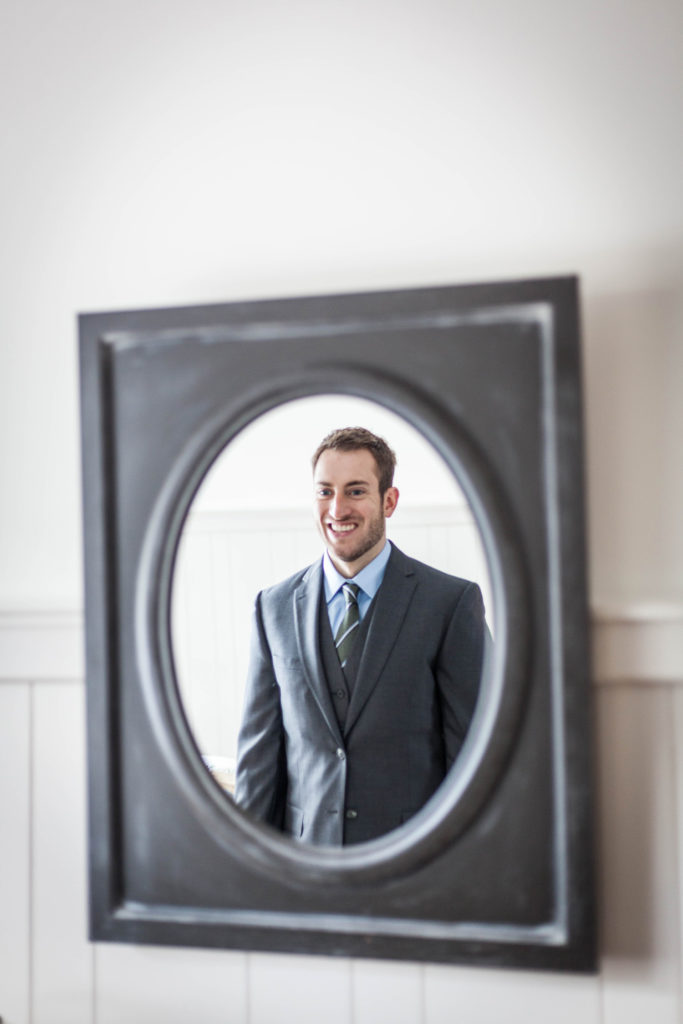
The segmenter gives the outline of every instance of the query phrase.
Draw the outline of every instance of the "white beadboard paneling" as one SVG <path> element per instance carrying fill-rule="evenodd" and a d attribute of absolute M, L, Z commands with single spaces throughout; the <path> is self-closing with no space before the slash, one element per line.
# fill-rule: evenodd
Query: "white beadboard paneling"
<path fill-rule="evenodd" d="M 178 562 L 179 571 L 174 582 L 174 599 L 183 613 L 174 617 L 173 638 L 179 680 L 192 726 L 201 739 L 203 752 L 229 754 L 220 740 L 221 724 L 225 719 L 220 706 L 221 677 L 218 668 L 218 656 L 214 592 L 214 574 L 213 539 L 207 532 L 188 537 L 183 545 Z"/>
<path fill-rule="evenodd" d="M 599 980 L 596 976 L 587 976 L 478 968 L 453 968 L 446 966 L 427 966 L 425 970 L 425 1024 L 453 1024 L 456 1020 L 470 1024 L 583 1024 L 601 1024 Z"/>
<path fill-rule="evenodd" d="M 96 970 L 97 988 L 95 1014 L 96 1024 L 216 1024 L 251 1024 L 247 1011 L 247 954 L 223 951 L 181 949 L 102 943 L 96 945 Z"/>
<path fill-rule="evenodd" d="M 673 693 L 669 687 L 621 686 L 598 691 L 600 859 L 599 889 L 601 893 L 603 1013 L 604 1024 L 642 1024 L 643 1020 L 666 1024 L 680 1021 L 680 975 L 677 837 L 676 813 Z"/>
<path fill-rule="evenodd" d="M 249 1024 L 355 1024 L 352 1015 L 352 990 L 351 961 L 347 959 L 252 954 L 250 958 L 249 981 Z"/>
<path fill-rule="evenodd" d="M 353 1024 L 382 1024 L 387 1021 L 393 1024 L 424 1024 L 424 968 L 419 964 L 399 962 L 353 961 L 352 969 Z"/>
<path fill-rule="evenodd" d="M 624 684 L 622 661 L 614 654 L 604 655 L 606 668 L 596 695 L 598 707 L 603 965 L 600 978 L 397 963 L 104 945 L 89 948 L 86 940 L 85 789 L 83 687 L 63 680 L 80 643 L 76 615 L 45 619 L 44 614 L 0 617 L 0 630 L 13 657 L 0 664 L 2 838 L 0 883 L 3 899 L 0 1012 L 11 1024 L 28 1024 L 32 974 L 33 1024 L 113 1024 L 123 1019 L 148 1022 L 193 1019 L 230 1024 L 318 1024 L 364 1024 L 374 1018 L 423 1024 L 450 1024 L 456 1015 L 471 1024 L 546 1021 L 589 1024 L 629 1024 L 646 1020 L 664 1024 L 678 1019 L 680 1007 L 679 874 L 683 836 L 678 837 L 675 796 L 683 792 L 683 689 L 656 681 L 663 677 L 676 684 L 677 617 L 661 612 L 659 624 L 671 640 L 663 671 L 662 652 L 635 637 L 658 627 L 652 620 L 618 614 L 597 623 L 596 636 L 623 626 L 638 651 L 637 684 Z M 33 742 L 30 746 L 30 693 L 34 693 Z M 29 954 L 29 908 L 31 904 L 32 961 Z M 30 685 L 31 669 L 41 681 Z M 8 677 L 16 667 L 18 682 Z M 24 773 L 14 769 L 24 759 Z M 648 678 L 647 667 L 659 668 Z"/>
<path fill-rule="evenodd" d="M 30 752 L 30 686 L 26 683 L 3 683 L 0 687 L 0 1017 L 10 1024 L 27 1024 L 30 1014 L 29 966 L 30 946 L 30 789 L 31 775 Z"/>
<path fill-rule="evenodd" d="M 92 1024 L 92 948 L 87 941 L 86 886 L 85 733 L 84 688 L 80 683 L 42 682 L 34 685 L 33 773 L 34 787 L 33 810 L 33 1024 Z"/>

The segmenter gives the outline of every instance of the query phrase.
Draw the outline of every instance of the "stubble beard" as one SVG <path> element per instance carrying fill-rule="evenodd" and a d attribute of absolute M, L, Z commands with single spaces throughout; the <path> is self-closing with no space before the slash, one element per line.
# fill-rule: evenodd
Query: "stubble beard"
<path fill-rule="evenodd" d="M 368 525 L 368 532 L 365 537 L 361 539 L 356 547 L 344 553 L 335 549 L 334 547 L 330 547 L 330 553 L 338 559 L 346 564 L 350 564 L 361 558 L 384 538 L 384 516 L 379 516 Z M 324 535 L 326 542 L 328 542 L 327 530 Z"/>

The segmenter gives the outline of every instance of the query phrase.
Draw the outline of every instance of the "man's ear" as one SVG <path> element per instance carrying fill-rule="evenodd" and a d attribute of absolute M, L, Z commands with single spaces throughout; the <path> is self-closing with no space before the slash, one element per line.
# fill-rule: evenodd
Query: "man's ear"
<path fill-rule="evenodd" d="M 399 495 L 399 490 L 395 487 L 391 486 L 385 491 L 383 502 L 383 510 L 385 518 L 388 518 L 392 516 L 397 506 Z"/>

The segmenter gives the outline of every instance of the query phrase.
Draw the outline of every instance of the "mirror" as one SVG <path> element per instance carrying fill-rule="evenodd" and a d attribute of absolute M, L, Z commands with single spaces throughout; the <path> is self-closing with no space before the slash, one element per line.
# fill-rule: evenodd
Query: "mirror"
<path fill-rule="evenodd" d="M 193 499 L 181 535 L 173 576 L 171 634 L 178 685 L 188 723 L 204 762 L 218 784 L 230 796 L 234 795 L 238 734 L 243 715 L 254 602 L 257 593 L 321 558 L 324 547 L 314 521 L 311 455 L 320 440 L 338 426 L 362 425 L 387 441 L 398 457 L 394 481 L 400 494 L 397 510 L 386 522 L 388 538 L 407 555 L 451 575 L 477 582 L 482 593 L 489 630 L 494 631 L 491 585 L 482 540 L 471 508 L 455 477 L 432 446 L 406 420 L 377 403 L 357 397 L 326 394 L 285 403 L 260 416 L 241 431 L 214 461 Z"/>
<path fill-rule="evenodd" d="M 225 303 L 220 305 L 86 314 L 80 320 L 89 789 L 90 936 L 94 940 L 582 970 L 595 966 L 595 904 L 592 886 L 591 733 L 583 517 L 578 282 L 558 279 Z M 389 526 L 405 554 L 471 578 L 478 574 L 473 565 L 443 563 L 446 545 L 440 525 L 419 536 L 411 517 L 426 521 L 424 505 L 465 510 L 460 497 L 442 498 L 426 484 L 409 481 L 410 452 L 422 436 L 434 448 L 415 456 L 422 470 L 430 459 L 443 460 L 449 488 L 457 475 L 472 507 L 489 566 L 480 582 L 495 642 L 462 754 L 424 807 L 374 840 L 341 845 L 289 841 L 243 812 L 215 783 L 199 754 L 230 757 L 241 697 L 216 681 L 244 674 L 243 637 L 254 591 L 319 556 L 309 503 L 311 450 L 329 428 L 357 421 L 377 430 L 397 450 L 400 499 Z M 252 555 L 245 540 L 276 505 L 266 490 L 265 511 L 258 511 L 257 492 L 284 468 L 297 497 L 277 496 L 284 537 L 273 531 Z M 197 566 L 245 596 L 247 610 L 233 612 L 231 588 L 208 609 L 205 583 L 193 584 Z M 200 524 L 226 515 L 242 519 L 242 543 L 233 549 L 219 536 L 209 541 Z M 288 445 L 256 475 L 251 434 L 265 429 Z M 371 405 L 355 412 L 332 404 L 359 395 Z M 262 577 L 246 580 L 246 572 L 264 556 Z M 300 450 L 296 432 L 281 425 L 291 414 L 299 418 Z M 424 601 L 420 630 L 430 619 L 432 604 Z M 199 699 L 191 691 L 206 669 Z"/>

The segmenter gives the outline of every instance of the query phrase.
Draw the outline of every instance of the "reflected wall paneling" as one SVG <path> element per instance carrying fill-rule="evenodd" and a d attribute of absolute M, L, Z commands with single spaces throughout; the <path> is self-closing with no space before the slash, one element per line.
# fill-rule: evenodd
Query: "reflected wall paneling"
<path fill-rule="evenodd" d="M 247 669 L 248 643 L 254 597 L 263 587 L 320 557 L 321 543 L 313 524 L 310 510 L 296 511 L 274 508 L 264 514 L 217 510 L 192 512 L 185 529 L 176 566 L 172 602 L 172 628 L 174 655 L 185 707 L 203 754 L 234 759 Z M 438 567 L 446 551 L 449 565 L 458 566 L 458 575 L 477 580 L 476 552 L 471 551 L 472 516 L 466 508 L 407 507 L 390 522 L 391 536 L 402 549 L 425 563 Z M 492 624 L 492 599 L 488 588 L 481 582 L 488 619 Z"/>

